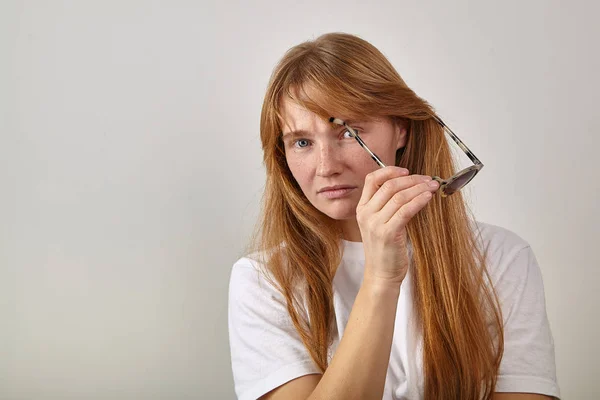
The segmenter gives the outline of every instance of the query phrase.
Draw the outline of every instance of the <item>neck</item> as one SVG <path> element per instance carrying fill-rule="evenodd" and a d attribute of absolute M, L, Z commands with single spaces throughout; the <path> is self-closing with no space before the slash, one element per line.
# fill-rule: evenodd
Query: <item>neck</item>
<path fill-rule="evenodd" d="M 358 224 L 355 218 L 347 220 L 340 220 L 339 222 L 342 229 L 343 239 L 348 241 L 357 242 L 362 242 L 362 238 Z"/>

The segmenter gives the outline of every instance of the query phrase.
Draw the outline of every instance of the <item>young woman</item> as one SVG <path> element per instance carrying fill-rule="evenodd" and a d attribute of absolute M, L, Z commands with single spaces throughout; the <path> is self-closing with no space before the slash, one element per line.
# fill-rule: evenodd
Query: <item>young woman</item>
<path fill-rule="evenodd" d="M 350 34 L 331 33 L 289 49 L 274 71 L 263 104 L 260 131 L 267 177 L 260 222 L 246 255 L 233 265 L 229 290 L 229 335 L 235 390 L 240 400 L 261 399 L 547 399 L 560 396 L 555 373 L 554 344 L 546 313 L 542 277 L 533 252 L 525 240 L 505 229 L 473 220 L 459 191 L 484 166 L 440 119 L 430 105 L 410 90 L 388 60 L 371 44 Z M 475 166 L 456 172 L 446 134 L 473 160 Z"/>

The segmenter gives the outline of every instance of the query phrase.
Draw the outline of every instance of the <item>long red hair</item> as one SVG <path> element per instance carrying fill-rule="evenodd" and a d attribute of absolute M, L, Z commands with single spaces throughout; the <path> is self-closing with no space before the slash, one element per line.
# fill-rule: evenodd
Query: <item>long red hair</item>
<path fill-rule="evenodd" d="M 316 209 L 306 198 L 288 168 L 281 138 L 281 100 L 285 95 L 324 118 L 340 115 L 353 119 L 384 117 L 403 120 L 409 128 L 406 147 L 396 155 L 396 165 L 408 168 L 411 173 L 449 177 L 457 170 L 443 128 L 435 121 L 433 108 L 410 89 L 384 55 L 368 42 L 353 35 L 341 33 L 329 33 L 289 49 L 274 70 L 264 100 L 260 124 L 260 133 L 266 171 L 266 182 L 261 214 L 246 253 L 267 255 L 261 261 L 271 281 L 285 297 L 289 314 L 305 346 L 316 364 L 324 372 L 328 366 L 328 349 L 331 344 L 334 317 L 332 280 L 341 261 L 341 232 L 336 222 Z M 501 310 L 486 267 L 484 251 L 480 248 L 473 227 L 474 220 L 459 192 L 447 198 L 437 196 L 407 224 L 407 232 L 413 247 L 413 285 L 415 316 L 423 333 L 424 399 L 488 399 L 494 392 L 504 344 Z"/>

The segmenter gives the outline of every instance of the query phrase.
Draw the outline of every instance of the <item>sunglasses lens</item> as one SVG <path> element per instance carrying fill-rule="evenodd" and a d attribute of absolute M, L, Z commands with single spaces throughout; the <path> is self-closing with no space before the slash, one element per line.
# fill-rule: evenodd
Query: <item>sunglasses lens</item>
<path fill-rule="evenodd" d="M 477 174 L 478 170 L 470 170 L 459 176 L 452 182 L 445 186 L 445 194 L 450 195 L 458 191 L 468 183 L 469 183 L 472 178 Z"/>

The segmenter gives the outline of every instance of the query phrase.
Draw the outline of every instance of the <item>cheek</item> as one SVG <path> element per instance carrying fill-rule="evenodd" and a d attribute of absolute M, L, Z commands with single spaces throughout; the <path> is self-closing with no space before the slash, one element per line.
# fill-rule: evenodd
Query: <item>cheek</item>
<path fill-rule="evenodd" d="M 388 141 L 383 142 L 375 143 L 369 147 L 382 161 L 386 166 L 393 166 L 395 162 L 396 152 L 396 148 L 392 142 Z M 364 149 L 360 149 L 365 153 L 365 157 L 368 158 L 370 165 L 372 164 L 373 170 L 381 168 L 377 164 Z"/>
<path fill-rule="evenodd" d="M 366 175 L 380 168 L 367 151 L 357 144 L 357 145 L 352 154 L 350 163 L 353 167 L 354 171 L 364 179 Z M 373 153 L 375 153 L 387 166 L 387 152 L 380 146 L 374 145 L 370 146 L 367 144 Z"/>
<path fill-rule="evenodd" d="M 339 163 L 343 163 L 347 169 L 357 177 L 364 179 L 367 174 L 378 169 L 379 167 L 367 152 L 357 143 L 353 142 L 349 144 L 345 144 L 343 148 L 338 149 L 339 153 L 335 157 Z M 296 154 L 291 152 L 286 154 L 286 160 L 289 168 L 293 176 L 300 186 L 304 188 L 311 183 L 316 173 L 318 160 L 310 154 Z M 388 165 L 393 165 L 395 157 L 395 152 L 390 151 L 391 147 L 384 144 L 378 143 L 369 144 L 367 141 L 367 145 Z"/>
<path fill-rule="evenodd" d="M 303 189 L 310 179 L 311 171 L 310 163 L 308 163 L 304 160 L 300 158 L 292 157 L 286 157 L 288 166 L 294 178 L 300 186 Z"/>

